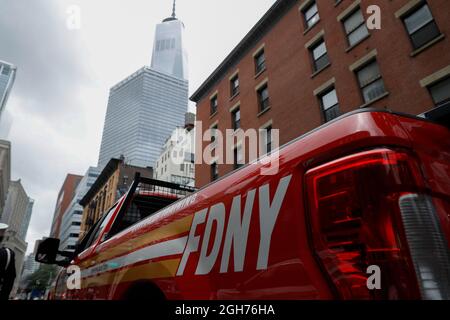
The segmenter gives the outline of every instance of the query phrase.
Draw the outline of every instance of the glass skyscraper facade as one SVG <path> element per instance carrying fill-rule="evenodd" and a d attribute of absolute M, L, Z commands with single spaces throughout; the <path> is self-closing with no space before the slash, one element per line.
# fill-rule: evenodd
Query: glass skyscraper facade
<path fill-rule="evenodd" d="M 146 167 L 154 167 L 156 161 L 167 138 L 175 127 L 184 125 L 184 116 L 188 107 L 188 81 L 159 72 L 147 67 L 144 67 L 111 89 L 104 126 L 98 166 L 102 169 L 111 158 L 120 158 L 123 154 L 126 163 L 137 166 Z"/>
<path fill-rule="evenodd" d="M 101 170 L 111 158 L 119 158 L 123 156 L 127 164 L 144 167 L 154 167 L 165 141 L 175 128 L 184 124 L 184 117 L 188 107 L 187 54 L 183 44 L 183 34 L 184 26 L 182 22 L 175 18 L 175 9 L 171 17 L 166 19 L 156 27 L 156 31 L 151 67 L 144 67 L 113 87 L 110 92 L 99 156 L 98 166 Z"/>
<path fill-rule="evenodd" d="M 157 71 L 187 80 L 188 78 L 188 56 L 186 48 L 184 44 L 184 24 L 179 20 L 173 17 L 166 19 L 161 23 L 156 26 L 155 38 L 152 55 L 151 68 Z"/>
<path fill-rule="evenodd" d="M 14 82 L 17 68 L 13 65 L 9 63 L 0 60 L 0 122 L 1 120 L 2 114 L 6 106 L 7 101 Z"/>

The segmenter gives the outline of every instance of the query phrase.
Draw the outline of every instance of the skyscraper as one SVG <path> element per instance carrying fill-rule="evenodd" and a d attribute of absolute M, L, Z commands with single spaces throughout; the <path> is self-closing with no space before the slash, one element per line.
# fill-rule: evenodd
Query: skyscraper
<path fill-rule="evenodd" d="M 163 20 L 163 22 L 157 25 L 156 28 L 153 50 L 151 66 L 152 69 L 178 78 L 188 80 L 188 55 L 184 43 L 184 24 L 176 18 L 175 7 L 176 2 L 174 0 L 172 16 Z"/>
<path fill-rule="evenodd" d="M 102 169 L 108 163 L 110 159 L 124 157 L 127 164 L 143 167 L 154 167 L 156 160 L 165 141 L 175 127 L 183 125 L 188 105 L 187 56 L 183 46 L 182 33 L 184 26 L 175 16 L 174 11 L 172 17 L 165 19 L 157 26 L 153 54 L 152 67 L 143 67 L 119 83 L 111 89 L 107 109 L 99 157 L 98 167 Z"/>
<path fill-rule="evenodd" d="M 0 119 L 1 121 L 2 114 L 6 106 L 7 101 L 14 82 L 17 68 L 13 65 L 9 63 L 0 60 Z"/>

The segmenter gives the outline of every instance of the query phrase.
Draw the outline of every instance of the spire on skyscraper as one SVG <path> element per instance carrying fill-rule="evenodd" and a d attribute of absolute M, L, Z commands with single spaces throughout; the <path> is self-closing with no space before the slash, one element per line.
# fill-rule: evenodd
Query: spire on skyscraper
<path fill-rule="evenodd" d="M 176 19 L 176 0 L 174 0 L 173 3 L 173 5 L 172 18 Z"/>
<path fill-rule="evenodd" d="M 163 22 L 168 22 L 176 20 L 179 20 L 176 17 L 176 0 L 173 1 L 172 15 L 169 17 L 163 20 Z"/>

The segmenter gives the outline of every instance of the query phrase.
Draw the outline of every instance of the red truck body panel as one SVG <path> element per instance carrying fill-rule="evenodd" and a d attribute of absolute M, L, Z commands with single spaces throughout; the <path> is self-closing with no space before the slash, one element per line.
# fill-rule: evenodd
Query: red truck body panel
<path fill-rule="evenodd" d="M 97 241 L 88 249 L 79 255 L 72 263 L 81 267 L 82 277 L 82 290 L 66 290 L 64 281 L 68 278 L 63 271 L 58 280 L 55 297 L 77 299 L 122 299 L 132 286 L 138 282 L 147 281 L 157 286 L 168 299 L 338 299 L 335 289 L 319 264 L 312 251 L 310 232 L 306 216 L 305 171 L 330 161 L 359 152 L 379 148 L 403 149 L 414 154 L 419 159 L 425 182 L 438 212 L 441 226 L 446 238 L 450 240 L 450 131 L 444 127 L 415 118 L 397 115 L 386 112 L 361 112 L 351 114 L 318 129 L 280 148 L 278 171 L 272 175 L 261 175 L 261 169 L 268 166 L 261 163 L 251 164 L 207 186 L 196 193 L 164 209 L 124 231 L 105 241 L 102 235 L 108 232 L 122 203 L 122 199 Z M 239 203 L 242 226 L 248 218 L 248 233 L 234 233 L 245 237 L 234 237 L 231 245 L 227 243 L 233 204 Z M 246 216 L 247 201 L 250 214 Z M 279 210 L 273 209 L 279 203 Z"/>

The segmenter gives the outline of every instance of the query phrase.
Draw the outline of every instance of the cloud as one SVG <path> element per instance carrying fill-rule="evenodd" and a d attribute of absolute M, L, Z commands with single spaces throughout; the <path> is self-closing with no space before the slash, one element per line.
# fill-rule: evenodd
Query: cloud
<path fill-rule="evenodd" d="M 57 122 L 61 127 L 77 114 L 77 93 L 80 83 L 86 83 L 90 81 L 86 67 L 83 63 L 83 53 L 77 33 L 71 32 L 66 28 L 65 12 L 52 1 L 44 0 L 25 1 L 21 0 L 3 0 L 0 15 L 0 59 L 10 62 L 18 66 L 17 78 L 13 93 L 22 99 L 22 107 L 32 116 L 39 116 Z M 67 93 L 73 94 L 73 99 L 67 99 Z"/>
<path fill-rule="evenodd" d="M 6 117 L 2 124 L 2 135 L 7 131 L 5 124 L 12 124 L 8 137 L 12 143 L 12 179 L 21 179 L 27 194 L 36 200 L 27 238 L 29 243 L 28 252 L 33 249 L 35 240 L 48 234 L 53 214 L 57 193 L 67 173 L 72 172 L 82 175 L 90 164 L 95 163 L 97 141 L 89 141 L 97 127 L 90 129 L 86 114 L 89 104 L 83 96 L 88 88 L 95 86 L 94 80 L 90 78 L 86 55 L 78 33 L 70 32 L 66 27 L 66 13 L 55 1 L 41 0 L 26 1 L 22 0 L 2 0 L 0 15 L 0 59 L 15 64 L 18 68 L 16 80 L 7 107 Z"/>

